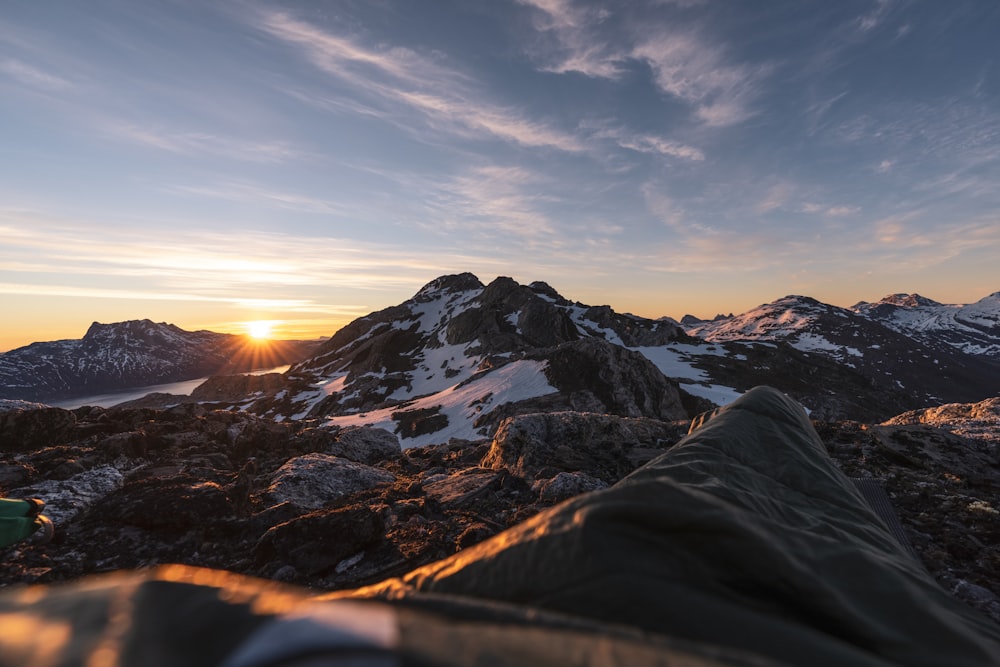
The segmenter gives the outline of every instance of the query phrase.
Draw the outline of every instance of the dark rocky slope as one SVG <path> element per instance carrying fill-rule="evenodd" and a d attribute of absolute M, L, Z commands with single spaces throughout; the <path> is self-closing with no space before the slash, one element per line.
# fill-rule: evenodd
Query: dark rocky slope
<path fill-rule="evenodd" d="M 192 404 L 161 410 L 142 408 L 20 409 L 0 414 L 0 493 L 45 497 L 58 528 L 57 540 L 46 546 L 20 544 L 4 552 L 0 584 L 65 581 L 98 572 L 176 562 L 223 569 L 329 590 L 367 584 L 456 552 L 575 494 L 610 485 L 681 438 L 688 423 L 577 412 L 518 415 L 503 421 L 494 438 L 400 450 L 397 436 L 377 429 L 331 429 L 310 421 L 279 423 L 248 414 Z M 816 422 L 834 460 L 850 475 L 877 477 L 890 494 L 907 534 L 929 570 L 947 589 L 1000 622 L 1000 463 L 998 459 L 1000 410 L 995 401 L 972 409 L 955 408 L 943 416 L 909 415 L 883 425 Z"/>

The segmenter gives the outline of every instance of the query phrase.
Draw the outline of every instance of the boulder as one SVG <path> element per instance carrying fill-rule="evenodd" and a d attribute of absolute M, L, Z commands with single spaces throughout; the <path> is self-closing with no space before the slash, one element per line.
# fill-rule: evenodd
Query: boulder
<path fill-rule="evenodd" d="M 506 419 L 500 425 L 481 466 L 497 470 L 502 469 L 531 480 L 547 468 L 553 473 L 582 471 L 612 484 L 677 440 L 676 425 L 651 419 L 622 417 L 606 414 L 558 412 L 521 415 Z"/>
<path fill-rule="evenodd" d="M 532 485 L 532 490 L 537 493 L 541 501 L 554 504 L 586 492 L 604 489 L 610 487 L 606 482 L 581 472 L 561 472 L 551 478 L 537 481 Z"/>
<path fill-rule="evenodd" d="M 58 528 L 74 518 L 81 512 L 122 486 L 124 477 L 121 471 L 110 465 L 103 465 L 80 473 L 64 480 L 42 480 L 28 486 L 10 490 L 8 496 L 18 498 L 38 497 L 46 503 L 45 513 Z"/>
<path fill-rule="evenodd" d="M 288 502 L 305 509 L 318 509 L 351 494 L 395 481 L 395 476 L 388 471 L 327 454 L 313 453 L 290 459 L 276 471 L 267 490 L 268 497 L 275 503 Z"/>
<path fill-rule="evenodd" d="M 502 480 L 501 474 L 494 470 L 479 468 L 470 468 L 450 475 L 439 478 L 425 483 L 423 488 L 427 496 L 437 501 L 446 508 L 456 508 L 467 504 L 485 495 L 499 487 Z"/>
<path fill-rule="evenodd" d="M 4 489 L 13 486 L 19 486 L 28 482 L 32 476 L 32 469 L 25 465 L 18 463 L 9 463 L 11 464 L 0 463 L 0 489 Z"/>
<path fill-rule="evenodd" d="M 909 411 L 885 421 L 882 425 L 927 425 L 946 429 L 955 434 L 980 440 L 996 440 L 998 428 L 1000 428 L 1000 397 L 995 397 L 971 404 L 948 404 L 932 408 Z"/>
<path fill-rule="evenodd" d="M 396 435 L 384 429 L 368 427 L 350 427 L 341 430 L 328 451 L 332 454 L 357 462 L 371 464 L 400 457 L 402 451 L 399 439 Z"/>
<path fill-rule="evenodd" d="M 214 376 L 209 378 L 191 392 L 190 400 L 197 401 L 230 402 L 237 403 L 269 393 L 274 393 L 281 390 L 285 384 L 284 376 L 278 373 L 253 374 Z"/>
<path fill-rule="evenodd" d="M 639 353 L 596 338 L 584 338 L 531 354 L 530 358 L 548 360 L 546 375 L 552 385 L 571 398 L 573 410 L 603 412 L 632 417 L 648 417 L 666 420 L 684 419 L 689 417 L 682 404 L 676 383 L 667 379 L 652 362 Z"/>
<path fill-rule="evenodd" d="M 258 542 L 254 551 L 255 563 L 266 572 L 279 570 L 283 566 L 291 565 L 300 573 L 313 576 L 334 568 L 342 561 L 357 554 L 380 539 L 384 530 L 383 521 L 379 513 L 368 508 L 355 506 L 344 508 L 314 512 L 273 527 L 266 532 Z"/>

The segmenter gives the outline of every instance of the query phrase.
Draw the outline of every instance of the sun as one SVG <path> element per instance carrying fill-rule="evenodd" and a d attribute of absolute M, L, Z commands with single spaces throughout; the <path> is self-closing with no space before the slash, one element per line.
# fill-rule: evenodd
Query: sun
<path fill-rule="evenodd" d="M 272 334 L 273 321 L 265 320 L 254 321 L 246 322 L 247 331 L 249 336 L 257 340 L 267 340 L 271 338 Z"/>

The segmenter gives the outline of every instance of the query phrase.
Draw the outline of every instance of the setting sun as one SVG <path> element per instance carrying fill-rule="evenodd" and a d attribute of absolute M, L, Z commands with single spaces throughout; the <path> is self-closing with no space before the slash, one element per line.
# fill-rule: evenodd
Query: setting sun
<path fill-rule="evenodd" d="M 248 322 L 246 324 L 248 334 L 253 338 L 259 340 L 265 340 L 271 338 L 274 322 L 269 320 L 260 320 Z"/>

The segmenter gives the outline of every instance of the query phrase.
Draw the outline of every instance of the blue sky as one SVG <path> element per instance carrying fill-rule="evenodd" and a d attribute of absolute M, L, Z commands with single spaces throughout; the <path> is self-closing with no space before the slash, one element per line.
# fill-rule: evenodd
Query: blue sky
<path fill-rule="evenodd" d="M 602 3 L 541 0 L 298 2 L 97 2 L 7 2 L 0 15 L 0 306 L 5 314 L 0 350 L 38 340 L 80 337 L 90 322 L 148 318 L 189 327 L 239 332 L 248 320 L 271 319 L 288 336 L 328 335 L 352 318 L 401 301 L 437 275 L 471 270 L 486 282 L 498 275 L 548 282 L 569 298 L 650 316 L 738 312 L 794 292 L 844 306 L 905 290 L 954 304 L 975 301 L 1000 287 L 1000 3 L 911 0 L 771 1 L 658 0 Z"/>

